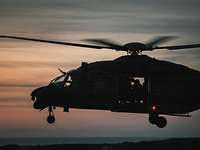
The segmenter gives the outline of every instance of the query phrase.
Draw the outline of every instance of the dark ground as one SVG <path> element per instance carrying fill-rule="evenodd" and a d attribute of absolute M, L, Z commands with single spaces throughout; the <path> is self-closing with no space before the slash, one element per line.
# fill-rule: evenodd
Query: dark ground
<path fill-rule="evenodd" d="M 58 145 L 32 146 L 26 146 L 12 145 L 8 145 L 2 146 L 1 145 L 0 150 L 199 150 L 200 148 L 200 138 L 187 138 L 183 139 L 172 139 L 156 141 L 148 142 L 138 142 L 140 143 L 127 142 L 116 144 L 70 144 Z"/>

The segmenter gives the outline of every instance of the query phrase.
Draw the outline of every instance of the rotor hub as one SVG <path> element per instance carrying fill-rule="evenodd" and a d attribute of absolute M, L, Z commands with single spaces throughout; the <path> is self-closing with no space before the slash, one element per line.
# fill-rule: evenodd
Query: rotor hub
<path fill-rule="evenodd" d="M 141 53 L 142 51 L 147 49 L 147 46 L 145 44 L 138 42 L 131 42 L 133 43 L 128 43 L 123 46 L 127 52 L 129 56 L 130 55 L 133 55 Z"/>

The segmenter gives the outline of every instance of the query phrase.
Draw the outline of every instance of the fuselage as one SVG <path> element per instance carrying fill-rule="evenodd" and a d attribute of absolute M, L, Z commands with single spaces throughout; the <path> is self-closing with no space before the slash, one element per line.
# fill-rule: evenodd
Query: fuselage
<path fill-rule="evenodd" d="M 200 76 L 200 72 L 182 65 L 177 64 L 152 58 L 145 55 L 140 55 L 136 56 L 123 56 L 111 61 L 101 61 L 88 64 L 84 63 L 79 67 L 71 72 L 70 75 L 72 81 L 70 85 L 65 85 L 64 81 L 61 81 L 43 88 L 43 93 L 40 89 L 40 95 L 35 102 L 35 108 L 47 106 L 54 106 L 74 108 L 87 109 L 109 110 L 114 111 L 121 112 L 144 113 L 151 113 L 151 111 L 161 114 L 184 114 L 196 110 L 200 108 L 200 96 L 199 92 Z M 133 94 L 135 91 L 130 89 L 130 77 L 144 80 L 142 86 L 144 90 L 143 95 L 139 100 L 136 100 Z M 152 107 L 156 107 L 156 109 L 152 110 Z"/>

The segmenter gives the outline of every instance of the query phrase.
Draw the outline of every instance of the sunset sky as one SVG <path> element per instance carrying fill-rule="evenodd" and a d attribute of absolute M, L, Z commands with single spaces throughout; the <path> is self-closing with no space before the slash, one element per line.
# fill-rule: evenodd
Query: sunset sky
<path fill-rule="evenodd" d="M 192 112 L 192 118 L 167 117 L 168 121 L 167 127 L 163 129 L 159 129 L 148 122 L 148 115 L 120 113 L 115 113 L 107 111 L 103 111 L 81 110 L 73 109 L 68 113 L 63 113 L 61 109 L 57 108 L 55 112 L 56 118 L 56 124 L 50 125 L 45 121 L 48 114 L 47 110 L 40 112 L 32 108 L 32 102 L 30 98 L 30 94 L 32 90 L 40 86 L 45 85 L 53 78 L 59 74 L 57 68 L 68 70 L 80 66 L 82 61 L 93 62 L 93 61 L 114 59 L 127 53 L 105 50 L 98 50 L 49 44 L 6 39 L 0 39 L 0 70 L 1 74 L 0 81 L 0 137 L 64 137 L 80 137 L 109 136 L 138 137 L 155 136 L 159 137 L 200 136 L 199 128 L 200 126 L 200 111 Z M 0 35 L 11 35 L 62 41 L 84 43 L 80 40 L 91 38 L 102 38 L 111 39 L 122 44 L 135 41 L 145 42 L 155 36 L 166 35 L 177 36 L 178 38 L 165 44 L 166 45 L 200 43 L 200 1 L 196 0 L 157 0 L 155 1 L 145 0 L 44 0 L 0 0 Z M 190 50 L 175 51 L 159 50 L 154 52 L 144 53 L 156 58 L 183 64 L 195 69 L 200 70 L 200 53 L 199 49 L 192 49 Z"/>

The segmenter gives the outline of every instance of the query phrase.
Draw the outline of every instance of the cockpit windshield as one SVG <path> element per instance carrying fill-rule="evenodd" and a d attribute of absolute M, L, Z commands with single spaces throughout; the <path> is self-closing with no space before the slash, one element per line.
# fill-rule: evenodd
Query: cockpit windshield
<path fill-rule="evenodd" d="M 58 76 L 51 80 L 49 84 L 55 84 L 53 83 L 64 81 L 65 77 L 63 74 L 62 76 Z"/>
<path fill-rule="evenodd" d="M 50 81 L 49 85 L 54 84 L 54 85 L 58 85 L 63 87 L 64 86 L 69 86 L 70 85 L 72 81 L 70 75 L 68 74 L 63 74 L 63 75 L 55 77 L 55 78 Z"/>

